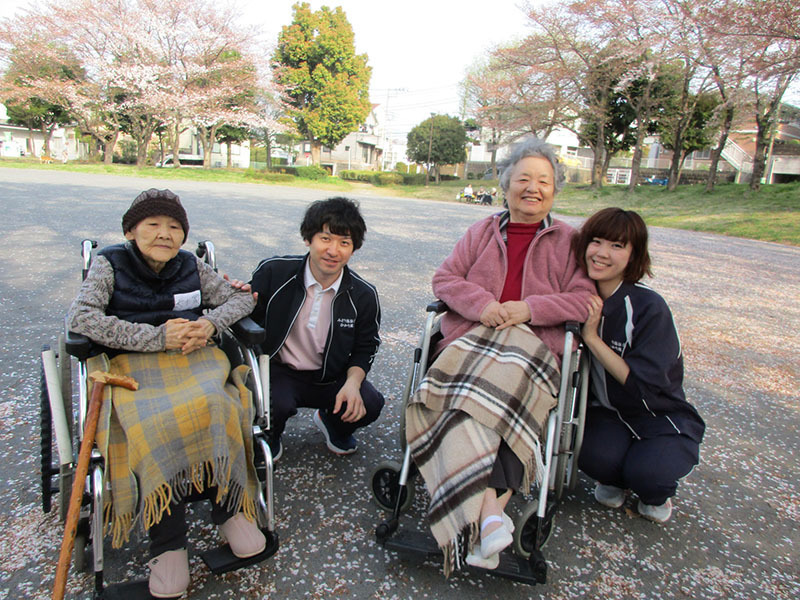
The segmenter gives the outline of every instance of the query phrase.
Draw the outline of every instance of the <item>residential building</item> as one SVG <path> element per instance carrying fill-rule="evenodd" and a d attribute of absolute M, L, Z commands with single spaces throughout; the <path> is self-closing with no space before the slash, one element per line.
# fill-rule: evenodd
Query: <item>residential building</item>
<path fill-rule="evenodd" d="M 323 145 L 320 157 L 321 166 L 328 168 L 335 177 L 340 170 L 381 170 L 383 165 L 383 141 L 376 112 L 377 104 L 373 104 L 365 122 L 355 131 L 349 134 L 337 145 L 333 149 Z M 295 165 L 311 165 L 311 144 L 308 140 L 300 144 L 298 156 Z"/>

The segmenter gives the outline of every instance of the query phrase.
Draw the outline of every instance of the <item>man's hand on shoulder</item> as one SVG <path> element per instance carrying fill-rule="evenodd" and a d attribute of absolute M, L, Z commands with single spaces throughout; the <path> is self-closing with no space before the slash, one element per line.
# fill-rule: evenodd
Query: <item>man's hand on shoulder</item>
<path fill-rule="evenodd" d="M 223 274 L 222 276 L 225 280 L 229 282 L 231 286 L 237 289 L 241 290 L 245 292 L 252 292 L 252 287 L 249 283 L 236 279 L 230 279 L 227 274 Z M 256 302 L 258 299 L 258 292 L 253 292 L 253 297 Z"/>

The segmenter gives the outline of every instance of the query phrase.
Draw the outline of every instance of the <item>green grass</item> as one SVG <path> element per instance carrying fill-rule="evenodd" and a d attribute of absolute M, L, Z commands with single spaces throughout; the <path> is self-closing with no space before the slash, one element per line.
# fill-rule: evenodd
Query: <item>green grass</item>
<path fill-rule="evenodd" d="M 589 216 L 601 208 L 617 206 L 638 211 L 649 225 L 718 233 L 725 235 L 800 246 L 800 182 L 796 183 L 765 186 L 758 192 L 752 192 L 746 184 L 718 184 L 712 194 L 706 194 L 703 185 L 679 186 L 673 193 L 660 186 L 641 186 L 631 195 L 624 186 L 604 186 L 600 191 L 593 191 L 587 185 L 568 185 L 555 199 L 555 213 L 576 216 Z M 71 162 L 65 165 L 58 163 L 43 165 L 36 159 L 14 159 L 0 158 L 0 167 L 51 169 L 96 174 L 108 174 L 169 179 L 277 185 L 330 190 L 339 193 L 377 194 L 454 202 L 458 193 L 467 183 L 462 180 L 432 183 L 428 186 L 402 186 L 396 185 L 376 187 L 366 183 L 343 181 L 333 176 L 321 181 L 282 178 L 278 181 L 263 180 L 247 175 L 244 169 L 138 168 L 134 166 Z M 488 189 L 499 188 L 497 181 L 482 180 L 471 182 L 476 191 L 482 186 Z"/>
<path fill-rule="evenodd" d="M 642 186 L 632 194 L 621 186 L 608 186 L 597 192 L 583 186 L 568 186 L 556 199 L 556 211 L 566 215 L 587 216 L 604 207 L 615 206 L 639 212 L 649 225 L 718 233 L 726 235 L 800 246 L 800 183 L 767 185 L 757 192 L 752 192 L 746 184 L 721 184 L 710 194 L 705 193 L 704 185 L 679 186 L 673 193 L 662 187 Z"/>
<path fill-rule="evenodd" d="M 626 186 L 608 185 L 597 191 L 591 190 L 588 186 L 568 184 L 555 199 L 554 210 L 559 214 L 586 217 L 604 207 L 615 206 L 639 212 L 649 225 L 708 232 L 791 245 L 800 246 L 800 182 L 765 186 L 756 193 L 743 184 L 719 184 L 711 194 L 705 194 L 704 185 L 679 186 L 673 193 L 660 186 L 639 186 L 634 193 L 629 193 Z M 452 201 L 465 182 L 457 181 L 437 185 L 401 188 L 406 196 Z M 475 190 L 482 185 L 487 188 L 500 187 L 496 181 L 472 182 Z"/>

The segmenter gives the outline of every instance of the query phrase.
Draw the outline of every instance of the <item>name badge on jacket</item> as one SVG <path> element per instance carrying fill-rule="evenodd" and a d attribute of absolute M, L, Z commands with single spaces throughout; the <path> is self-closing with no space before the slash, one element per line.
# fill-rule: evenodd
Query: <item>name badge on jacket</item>
<path fill-rule="evenodd" d="M 191 292 L 185 293 L 174 294 L 174 310 L 179 311 L 191 310 L 200 306 L 201 304 L 201 290 L 196 290 Z"/>

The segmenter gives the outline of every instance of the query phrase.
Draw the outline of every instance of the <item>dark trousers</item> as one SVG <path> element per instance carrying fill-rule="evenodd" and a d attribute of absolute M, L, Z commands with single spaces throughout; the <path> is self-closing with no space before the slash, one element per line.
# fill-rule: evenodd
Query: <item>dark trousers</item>
<path fill-rule="evenodd" d="M 216 525 L 220 525 L 232 517 L 234 513 L 225 509 L 214 501 L 217 494 L 217 487 L 214 486 L 199 493 L 195 492 L 177 502 L 173 502 L 170 506 L 170 513 L 164 512 L 161 520 L 149 529 L 150 543 L 149 551 L 152 559 L 165 552 L 187 547 L 188 542 L 187 537 L 188 527 L 186 521 L 186 502 L 207 499 L 211 502 L 211 520 Z"/>
<path fill-rule="evenodd" d="M 520 460 L 504 440 L 501 440 L 497 456 L 489 480 L 489 487 L 494 488 L 498 496 L 503 494 L 508 489 L 519 491 L 522 483 L 524 468 Z"/>
<path fill-rule="evenodd" d="M 699 461 L 699 444 L 687 436 L 676 433 L 672 435 L 661 435 L 647 439 L 636 439 L 628 428 L 612 411 L 598 407 L 590 407 L 587 411 L 583 443 L 579 460 L 579 468 L 590 477 L 602 484 L 633 490 L 645 504 L 661 505 L 669 498 L 675 495 L 679 479 L 688 474 Z"/>
<path fill-rule="evenodd" d="M 365 379 L 362 383 L 360 391 L 366 412 L 365 416 L 353 423 L 344 423 L 339 416 L 344 413 L 345 407 L 337 414 L 333 414 L 336 396 L 346 380 L 346 374 L 334 382 L 323 384 L 314 382 L 309 372 L 294 370 L 274 361 L 270 366 L 270 381 L 271 423 L 270 436 L 275 439 L 283 434 L 287 420 L 296 415 L 298 408 L 312 408 L 329 411 L 330 421 L 337 432 L 343 435 L 351 435 L 355 430 L 370 424 L 378 418 L 385 402 L 382 394 L 370 383 Z"/>

